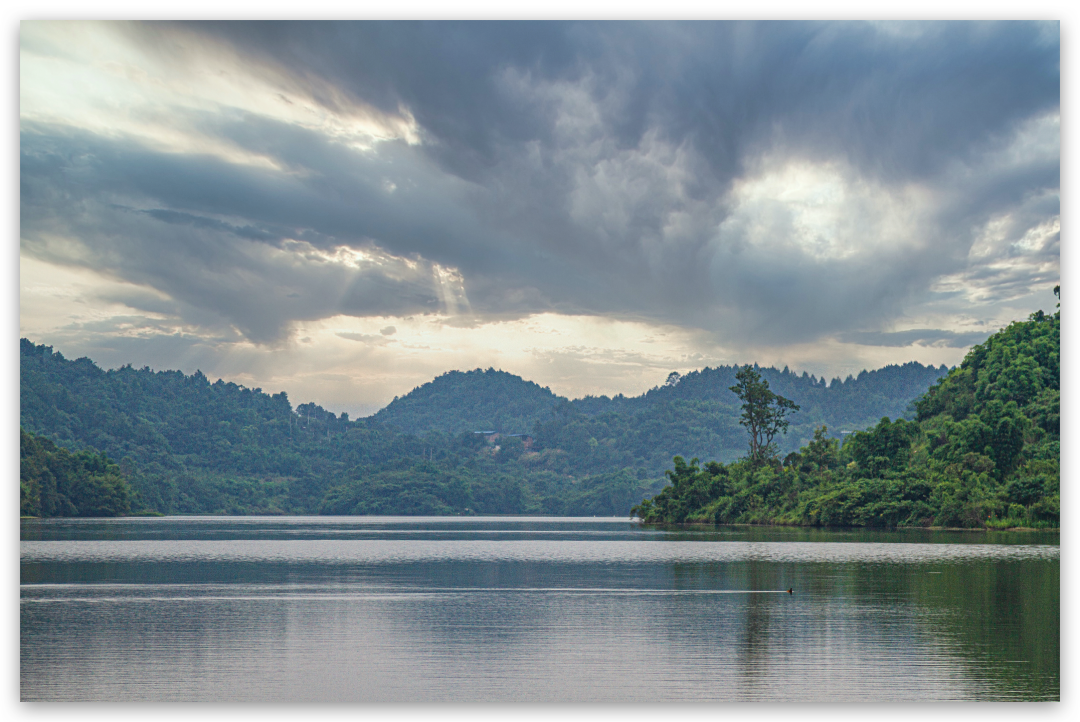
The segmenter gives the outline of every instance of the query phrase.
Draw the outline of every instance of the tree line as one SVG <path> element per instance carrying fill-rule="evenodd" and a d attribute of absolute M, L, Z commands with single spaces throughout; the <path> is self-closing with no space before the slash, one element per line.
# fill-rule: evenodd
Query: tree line
<path fill-rule="evenodd" d="M 212 383 L 204 374 L 122 367 L 105 371 L 86 358 L 69 360 L 53 348 L 21 340 L 21 426 L 71 452 L 99 453 L 113 461 L 130 490 L 130 511 L 175 514 L 509 514 L 626 515 L 637 501 L 661 491 L 674 455 L 736 459 L 742 442 L 738 404 L 727 390 L 740 368 L 727 367 L 670 375 L 667 382 L 638 397 L 590 397 L 569 401 L 521 378 L 499 371 L 450 372 L 396 400 L 373 417 L 355 420 L 309 402 L 294 407 L 285 392 L 272 394 L 221 380 Z M 783 442 L 813 433 L 803 416 L 853 427 L 866 415 L 856 398 L 872 409 L 913 410 L 912 401 L 947 369 L 907 364 L 863 373 L 831 384 L 806 374 L 755 366 L 757 373 L 796 398 L 801 408 Z"/>
<path fill-rule="evenodd" d="M 749 453 L 732 463 L 688 461 L 676 456 L 664 490 L 634 506 L 632 513 L 647 523 L 767 523 L 834 526 L 1058 527 L 1060 523 L 1060 311 L 1050 315 L 1039 311 L 991 336 L 986 342 L 972 348 L 961 365 L 939 380 L 916 401 L 914 420 L 883 418 L 871 428 L 848 435 L 842 443 L 820 425 L 809 443 L 783 457 L 770 440 L 787 427 L 789 415 L 799 406 L 770 390 L 767 382 L 751 368 L 744 368 L 732 392 L 743 402 L 741 422 L 750 434 Z"/>

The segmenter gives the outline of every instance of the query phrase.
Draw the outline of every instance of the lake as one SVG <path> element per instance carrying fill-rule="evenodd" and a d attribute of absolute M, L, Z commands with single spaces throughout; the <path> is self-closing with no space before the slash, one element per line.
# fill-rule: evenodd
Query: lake
<path fill-rule="evenodd" d="M 644 528 L 620 518 L 168 517 L 21 521 L 20 683 L 22 700 L 179 701 L 785 701 L 1058 700 L 1060 695 L 1060 550 L 1057 533 L 859 531 L 729 527 L 690 531 Z"/>

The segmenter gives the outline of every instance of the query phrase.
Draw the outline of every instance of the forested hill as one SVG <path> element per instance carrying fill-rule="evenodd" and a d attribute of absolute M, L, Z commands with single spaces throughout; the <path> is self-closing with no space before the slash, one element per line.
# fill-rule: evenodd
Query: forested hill
<path fill-rule="evenodd" d="M 88 358 L 69 360 L 53 348 L 22 339 L 20 346 L 20 425 L 25 432 L 20 484 L 25 514 L 73 516 L 103 513 L 99 505 L 78 501 L 101 486 L 99 469 L 117 469 L 131 488 L 130 511 L 175 514 L 494 514 L 625 515 L 635 500 L 661 486 L 660 471 L 650 477 L 643 469 L 587 471 L 565 450 L 528 451 L 520 438 L 485 438 L 470 431 L 454 436 L 431 431 L 423 436 L 408 434 L 372 419 L 351 419 L 310 403 L 293 407 L 285 393 L 271 394 L 220 380 L 212 383 L 205 375 L 124 367 L 104 371 Z M 50 444 L 78 453 L 65 455 Z"/>
<path fill-rule="evenodd" d="M 672 373 L 664 384 L 636 397 L 588 397 L 569 401 L 519 377 L 500 371 L 449 372 L 397 399 L 371 418 L 411 433 L 438 432 L 448 434 L 480 430 L 533 434 L 537 450 L 559 449 L 569 452 L 578 471 L 592 473 L 621 468 L 639 469 L 649 477 L 662 474 L 675 454 L 732 461 L 745 451 L 745 431 L 738 425 L 739 401 L 731 392 L 738 366 L 723 366 L 682 374 Z M 793 418 L 790 433 L 779 441 L 783 451 L 793 451 L 809 441 L 816 427 L 825 424 L 837 434 L 870 426 L 883 417 L 914 416 L 913 401 L 948 371 L 945 365 L 937 368 L 912 362 L 831 380 L 772 368 L 757 368 L 775 391 L 802 406 Z"/>
<path fill-rule="evenodd" d="M 412 439 L 363 421 L 355 422 L 310 403 L 293 408 L 284 392 L 272 395 L 220 380 L 213 383 L 203 374 L 124 367 L 105 371 L 85 357 L 70 361 L 51 347 L 20 340 L 20 426 L 71 450 L 95 450 L 118 462 L 137 493 L 137 507 L 167 513 L 281 513 L 287 510 L 315 512 L 327 487 L 351 468 L 366 468 L 418 458 L 423 450 Z"/>
<path fill-rule="evenodd" d="M 566 400 L 557 396 L 548 389 L 509 373 L 489 368 L 485 371 L 478 369 L 466 372 L 450 371 L 415 389 L 405 396 L 394 400 L 372 417 L 375 421 L 392 425 L 408 433 L 421 434 L 431 431 L 453 434 L 477 431 L 496 431 L 509 434 L 530 434 L 536 422 L 547 418 L 556 404 Z"/>
<path fill-rule="evenodd" d="M 784 456 L 724 464 L 711 461 L 702 468 L 678 458 L 668 476 L 671 482 L 660 494 L 637 505 L 636 512 L 646 522 L 769 523 L 854 526 L 930 525 L 1003 528 L 1018 526 L 1058 527 L 1060 519 L 1060 312 L 1049 315 L 1039 310 L 1026 321 L 1013 323 L 970 351 L 961 365 L 936 383 L 917 401 L 914 421 L 883 419 L 872 428 L 849 435 L 842 446 L 819 430 L 805 447 Z"/>
<path fill-rule="evenodd" d="M 589 398 L 569 401 L 517 376 L 495 370 L 447 373 L 393 403 L 373 417 L 353 420 L 308 402 L 294 407 L 285 393 L 270 394 L 203 375 L 125 367 L 105 371 L 86 358 L 69 360 L 56 350 L 21 340 L 20 401 L 21 427 L 66 449 L 103 454 L 117 464 L 133 489 L 131 510 L 170 513 L 472 513 L 623 514 L 647 492 L 658 491 L 675 455 L 730 460 L 745 454 L 746 435 L 739 423 L 738 399 L 729 391 L 735 368 L 707 369 L 677 377 L 639 397 Z M 802 404 L 781 449 L 795 449 L 812 436 L 815 424 L 830 422 L 835 430 L 860 428 L 889 413 L 896 417 L 945 370 L 906 363 L 827 384 L 811 376 L 770 369 L 760 370 L 778 391 Z"/>
<path fill-rule="evenodd" d="M 531 433 L 538 421 L 548 421 L 557 406 L 569 404 L 571 413 L 591 417 L 605 414 L 638 412 L 678 401 L 717 404 L 727 409 L 738 407 L 731 390 L 739 365 L 704 369 L 682 375 L 672 372 L 665 383 L 638 396 L 588 396 L 570 401 L 516 375 L 495 369 L 448 372 L 396 399 L 370 418 L 413 434 L 434 431 L 453 434 L 465 431 L 490 430 L 506 433 Z M 835 428 L 847 425 L 858 429 L 887 416 L 894 418 L 914 414 L 912 402 L 949 371 L 945 366 L 935 367 L 909 362 L 832 380 L 783 370 L 754 366 L 775 392 L 801 405 L 800 424 L 825 424 Z"/>
<path fill-rule="evenodd" d="M 846 379 L 834 378 L 831 382 L 804 372 L 800 375 L 785 369 L 754 367 L 775 393 L 795 401 L 801 406 L 799 423 L 827 424 L 831 427 L 851 426 L 857 428 L 873 423 L 885 415 L 894 418 L 913 414 L 910 404 L 948 371 L 947 367 L 924 366 L 916 361 L 900 365 L 891 365 L 872 371 L 862 370 L 857 377 L 849 375 Z M 684 375 L 672 374 L 664 385 L 653 389 L 640 397 L 625 400 L 629 408 L 679 400 L 686 401 L 709 401 L 729 405 L 737 403 L 729 388 L 735 384 L 739 366 L 722 366 L 691 372 Z M 573 402 L 583 408 L 604 410 L 603 397 L 599 400 L 585 399 Z"/>

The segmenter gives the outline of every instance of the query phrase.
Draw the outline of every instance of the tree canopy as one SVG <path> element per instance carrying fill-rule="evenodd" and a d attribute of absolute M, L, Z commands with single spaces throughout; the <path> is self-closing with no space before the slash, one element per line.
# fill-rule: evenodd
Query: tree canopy
<path fill-rule="evenodd" d="M 799 405 L 771 391 L 767 381 L 762 380 L 761 375 L 748 364 L 736 373 L 736 384 L 729 389 L 743 402 L 740 422 L 750 434 L 750 459 L 755 463 L 761 463 L 776 456 L 777 450 L 772 440 L 777 434 L 786 432 L 790 422 L 786 417 L 791 413 L 800 409 Z"/>
<path fill-rule="evenodd" d="M 127 515 L 131 510 L 131 490 L 121 473 L 120 468 L 104 455 L 85 450 L 75 453 L 24 430 L 20 430 L 20 512 L 22 516 L 101 517 Z"/>
<path fill-rule="evenodd" d="M 819 425 L 811 441 L 783 459 L 754 464 L 752 455 L 728 464 L 710 462 L 703 467 L 678 457 L 666 488 L 635 506 L 632 513 L 649 523 L 768 523 L 847 526 L 1056 527 L 1060 524 L 1060 312 L 1050 315 L 1039 311 L 991 336 L 985 343 L 973 347 L 960 366 L 934 384 L 916 403 L 915 420 L 883 418 L 869 429 L 848 434 L 842 446 Z"/>
<path fill-rule="evenodd" d="M 635 502 L 662 489 L 673 456 L 734 460 L 746 448 L 737 399 L 728 389 L 741 367 L 721 367 L 670 375 L 666 383 L 637 397 L 563 399 L 521 377 L 495 370 L 447 373 L 401 397 L 372 418 L 353 419 L 313 403 L 294 405 L 287 396 L 193 374 L 127 366 L 103 371 L 88 358 L 69 360 L 53 348 L 21 341 L 20 410 L 22 428 L 73 452 L 104 453 L 115 462 L 131 490 L 131 510 L 176 514 L 453 513 L 627 514 Z M 807 374 L 754 367 L 770 387 L 803 407 L 778 448 L 793 451 L 812 437 L 813 423 L 836 419 L 841 428 L 857 428 L 869 409 L 900 413 L 946 369 L 905 363 L 829 382 Z"/>

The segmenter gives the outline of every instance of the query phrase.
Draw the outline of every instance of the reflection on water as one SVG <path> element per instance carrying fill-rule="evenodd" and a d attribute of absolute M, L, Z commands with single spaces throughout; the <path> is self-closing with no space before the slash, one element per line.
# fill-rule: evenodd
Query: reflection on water
<path fill-rule="evenodd" d="M 507 518 L 213 518 L 23 521 L 21 551 L 21 693 L 24 700 L 470 701 L 475 700 L 964 700 L 1057 699 L 1059 695 L 1059 549 L 1056 534 L 865 532 L 746 528 L 685 532 L 642 529 L 623 520 Z"/>

